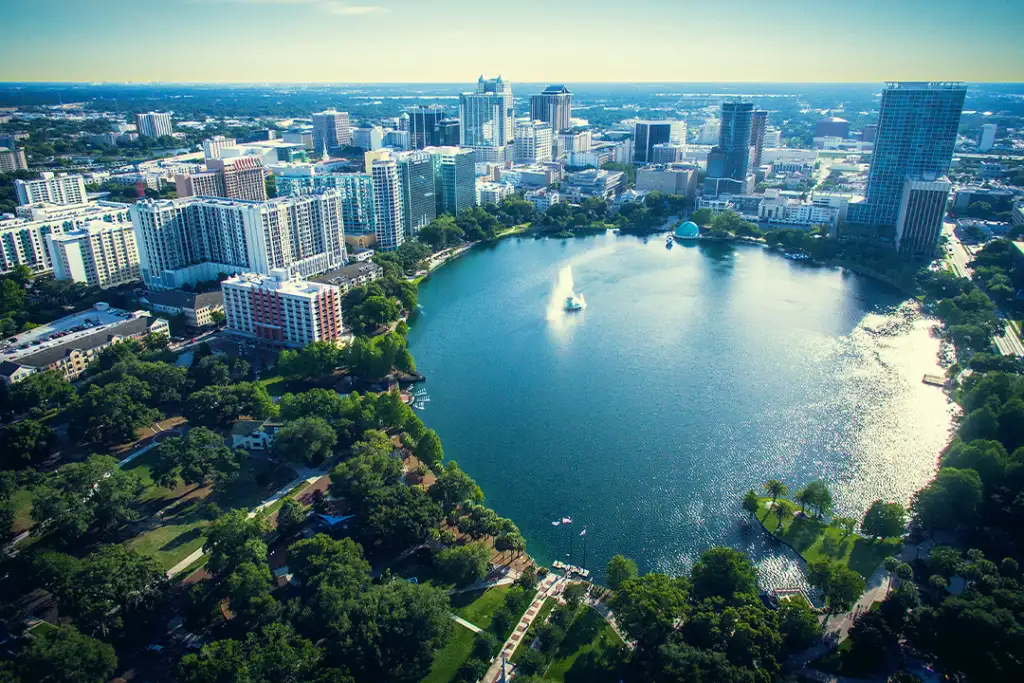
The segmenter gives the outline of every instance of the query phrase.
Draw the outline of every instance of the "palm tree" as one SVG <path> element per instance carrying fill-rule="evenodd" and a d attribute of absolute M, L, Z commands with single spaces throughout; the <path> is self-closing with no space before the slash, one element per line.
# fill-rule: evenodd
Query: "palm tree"
<path fill-rule="evenodd" d="M 759 506 L 759 498 L 754 490 L 750 489 L 745 495 L 743 501 L 743 507 L 753 517 L 757 511 Z"/>
<path fill-rule="evenodd" d="M 770 479 L 764 485 L 764 490 L 772 497 L 773 508 L 778 497 L 788 495 L 788 487 L 780 481 L 775 479 Z"/>
<path fill-rule="evenodd" d="M 795 494 L 794 499 L 801 504 L 801 513 L 804 513 L 807 505 L 813 504 L 814 498 L 814 492 L 808 487 L 804 487 Z"/>

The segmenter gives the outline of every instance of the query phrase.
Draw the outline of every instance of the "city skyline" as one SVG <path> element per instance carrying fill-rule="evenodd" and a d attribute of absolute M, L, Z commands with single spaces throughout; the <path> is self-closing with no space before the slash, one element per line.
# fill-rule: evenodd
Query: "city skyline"
<path fill-rule="evenodd" d="M 448 0 L 444 9 L 407 0 L 169 0 L 160 3 L 117 0 L 41 0 L 5 9 L 6 49 L 0 53 L 0 69 L 11 82 L 450 83 L 468 81 L 472 73 L 502 74 L 511 82 L 874 82 L 890 80 L 959 80 L 979 82 L 1024 81 L 1024 48 L 1013 34 L 1020 13 L 1008 3 L 955 0 L 938 5 L 921 0 L 865 1 L 854 14 L 837 3 L 784 0 L 769 5 L 743 0 L 712 6 L 656 0 L 637 3 L 629 14 L 607 0 L 572 0 L 554 5 L 527 0 L 518 18 L 495 23 L 499 10 L 464 0 Z M 393 45 L 431 44 L 432 60 L 387 59 L 367 60 L 365 56 L 379 49 L 382 35 Z M 746 17 L 724 31 L 716 18 L 723 12 Z M 949 39 L 956 27 L 983 25 L 985 30 L 961 34 L 954 44 Z M 526 23 L 530 8 L 544 13 L 547 21 Z M 501 32 L 465 30 L 474 24 L 481 26 L 503 25 Z M 260 49 L 238 52 L 238 39 L 250 41 Z M 547 44 L 555 50 L 522 50 L 523 46 Z M 582 22 L 585 29 L 566 33 L 562 27 Z M 149 58 L 125 59 L 132 52 Z"/>

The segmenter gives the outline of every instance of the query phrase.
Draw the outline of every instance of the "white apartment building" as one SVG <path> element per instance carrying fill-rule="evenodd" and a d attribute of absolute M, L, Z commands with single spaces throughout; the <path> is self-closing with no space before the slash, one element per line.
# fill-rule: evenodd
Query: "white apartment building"
<path fill-rule="evenodd" d="M 552 161 L 552 140 L 553 132 L 550 124 L 539 121 L 518 121 L 515 126 L 514 153 L 513 157 L 516 164 L 532 164 Z"/>
<path fill-rule="evenodd" d="M 504 198 L 515 194 L 515 189 L 511 183 L 485 182 L 477 182 L 476 186 L 477 194 L 477 203 L 480 205 L 491 204 L 498 205 Z"/>
<path fill-rule="evenodd" d="M 370 126 L 352 129 L 352 135 L 351 142 L 353 146 L 358 147 L 364 150 L 377 150 L 383 148 L 384 135 L 384 131 L 382 127 L 378 126 Z"/>
<path fill-rule="evenodd" d="M 78 174 L 62 174 L 56 175 L 50 172 L 42 172 L 37 180 L 14 180 L 19 205 L 35 204 L 41 202 L 58 205 L 72 205 L 83 204 L 87 202 L 87 194 L 83 176 Z"/>
<path fill-rule="evenodd" d="M 590 151 L 592 144 L 592 136 L 590 131 L 583 131 L 575 133 L 562 133 L 558 135 L 559 149 L 561 155 L 565 155 L 571 153 L 584 153 Z"/>
<path fill-rule="evenodd" d="M 221 135 L 217 135 L 203 141 L 204 156 L 208 159 L 219 159 L 223 150 L 228 147 L 234 147 L 237 143 L 236 139 L 226 137 Z"/>
<path fill-rule="evenodd" d="M 719 142 L 721 127 L 721 123 L 720 119 L 709 119 L 701 126 L 698 141 L 701 144 L 708 144 L 713 145 Z"/>
<path fill-rule="evenodd" d="M 525 192 L 524 198 L 532 204 L 537 212 L 541 213 L 545 212 L 551 206 L 561 201 L 561 196 L 558 191 L 544 188 L 536 190 Z"/>
<path fill-rule="evenodd" d="M 405 241 L 405 219 L 401 185 L 397 160 L 390 158 L 378 158 L 371 161 L 370 170 L 373 198 L 373 206 L 374 226 L 378 249 L 385 251 L 396 249 Z"/>
<path fill-rule="evenodd" d="M 166 200 L 145 200 L 130 206 L 139 254 L 142 279 L 153 289 L 174 289 L 201 281 L 216 279 L 219 273 L 255 272 L 265 274 L 276 268 L 285 268 L 295 275 L 306 277 L 341 267 L 345 253 L 341 192 L 332 188 L 260 202 L 204 197 Z"/>
<path fill-rule="evenodd" d="M 240 336 L 252 338 L 269 345 L 299 347 L 318 341 L 334 341 L 340 339 L 343 332 L 340 289 L 333 285 L 292 278 L 285 269 L 274 269 L 268 274 L 244 273 L 225 280 L 222 285 L 226 321 L 228 330 Z"/>
<path fill-rule="evenodd" d="M 764 148 L 778 148 L 781 144 L 781 130 L 772 127 L 768 127 L 765 132 L 764 137 Z"/>
<path fill-rule="evenodd" d="M 834 226 L 838 223 L 839 209 L 825 204 L 815 204 L 776 193 L 774 196 L 766 196 L 758 206 L 758 215 L 759 219 L 773 224 L 803 226 L 823 225 Z"/>
<path fill-rule="evenodd" d="M 87 204 L 64 206 L 42 203 L 17 207 L 17 218 L 0 221 L 0 273 L 6 273 L 21 265 L 27 265 L 34 273 L 44 273 L 53 270 L 53 264 L 46 240 L 48 235 L 54 235 L 78 228 L 94 221 L 104 221 L 112 223 L 130 223 L 129 205 L 111 202 L 97 202 Z"/>
<path fill-rule="evenodd" d="M 995 145 L 995 142 L 997 130 L 997 124 L 989 123 L 981 125 L 981 132 L 979 137 L 978 146 L 979 151 L 986 152 L 992 150 Z"/>
<path fill-rule="evenodd" d="M 156 138 L 163 136 L 168 136 L 172 134 L 173 130 L 170 113 L 154 112 L 138 113 L 135 116 L 138 134 L 142 136 Z"/>
<path fill-rule="evenodd" d="M 133 229 L 130 223 L 112 223 L 100 220 L 93 220 L 80 227 L 65 231 L 59 234 L 47 234 L 46 240 L 56 280 L 70 280 L 94 287 L 106 288 L 137 281 L 140 277 L 139 257 Z"/>

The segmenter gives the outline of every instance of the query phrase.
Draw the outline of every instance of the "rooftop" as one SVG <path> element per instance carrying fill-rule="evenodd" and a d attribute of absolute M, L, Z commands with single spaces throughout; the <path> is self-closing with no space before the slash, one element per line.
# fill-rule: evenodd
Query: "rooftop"
<path fill-rule="evenodd" d="M 0 359 L 36 367 L 47 365 L 63 357 L 72 349 L 91 349 L 106 343 L 112 335 L 130 335 L 145 332 L 150 322 L 150 313 L 143 311 L 130 312 L 118 309 L 106 308 L 88 310 L 55 321 L 15 336 L 11 342 L 4 341 L 0 347 Z"/>
<path fill-rule="evenodd" d="M 273 269 L 270 275 L 266 275 L 254 273 L 243 273 L 232 277 L 224 281 L 224 285 L 273 291 L 282 294 L 297 296 L 313 297 L 322 293 L 332 286 L 321 282 L 309 280 L 289 278 L 287 271 L 279 269 Z"/>
<path fill-rule="evenodd" d="M 339 269 L 328 272 L 310 279 L 311 281 L 326 284 L 338 284 L 356 279 L 373 273 L 377 273 L 383 270 L 380 265 L 372 262 L 365 262 L 361 263 L 354 263 Z"/>
<path fill-rule="evenodd" d="M 153 305 L 161 305 L 171 307 L 195 309 L 223 305 L 223 293 L 219 290 L 201 293 L 187 292 L 180 290 L 159 290 L 149 292 L 144 295 L 143 299 Z"/>

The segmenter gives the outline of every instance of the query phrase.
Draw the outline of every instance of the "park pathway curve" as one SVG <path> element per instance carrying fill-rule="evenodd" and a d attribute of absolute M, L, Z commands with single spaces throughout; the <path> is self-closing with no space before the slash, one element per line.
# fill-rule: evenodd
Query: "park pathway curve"
<path fill-rule="evenodd" d="M 558 599 L 563 582 L 561 577 L 549 572 L 541 582 L 535 597 L 502 647 L 497 657 L 481 680 L 481 683 L 495 683 L 501 674 L 503 661 L 511 659 L 512 655 L 523 639 L 529 627 L 540 612 L 543 604 L 547 599 Z"/>

